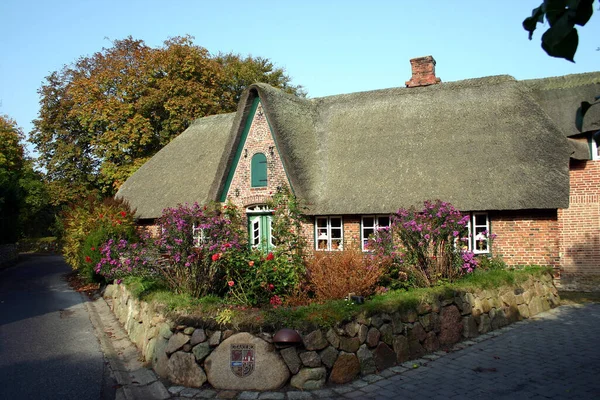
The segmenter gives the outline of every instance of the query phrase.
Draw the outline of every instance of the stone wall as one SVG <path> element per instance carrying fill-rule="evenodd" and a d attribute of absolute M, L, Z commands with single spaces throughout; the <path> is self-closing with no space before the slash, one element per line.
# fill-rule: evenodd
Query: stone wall
<path fill-rule="evenodd" d="M 3 245 L 0 245 L 0 269 L 2 269 L 12 265 L 17 262 L 19 253 L 18 254 L 18 249 L 17 244 L 7 244 Z"/>
<path fill-rule="evenodd" d="M 249 333 L 230 330 L 210 330 L 200 326 L 176 325 L 147 303 L 134 299 L 123 285 L 111 285 L 106 289 L 105 298 L 147 361 L 161 377 L 169 379 L 173 384 L 197 388 L 207 382 L 219 389 L 246 390 L 275 390 L 287 384 L 300 389 L 318 389 L 326 383 L 346 383 L 362 375 L 372 374 L 406 361 L 449 347 L 465 338 L 471 338 L 558 306 L 559 298 L 550 274 L 538 279 L 531 278 L 520 286 L 468 292 L 458 292 L 421 304 L 415 309 L 399 310 L 367 316 L 363 315 L 332 328 L 299 333 L 302 341 L 296 345 L 273 343 L 274 332 Z"/>

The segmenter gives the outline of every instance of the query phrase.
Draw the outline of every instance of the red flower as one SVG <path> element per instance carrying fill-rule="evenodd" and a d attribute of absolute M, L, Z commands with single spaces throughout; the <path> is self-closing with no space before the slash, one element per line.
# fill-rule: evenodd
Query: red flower
<path fill-rule="evenodd" d="M 254 265 L 254 261 L 248 261 L 248 265 L 251 267 L 255 266 Z"/>
<path fill-rule="evenodd" d="M 120 225 L 122 222 L 120 220 L 116 220 L 116 223 Z"/>
<path fill-rule="evenodd" d="M 86 262 L 91 263 L 92 261 L 91 257 L 90 256 L 86 256 L 85 259 Z"/>
<path fill-rule="evenodd" d="M 121 211 L 120 214 L 123 218 L 124 217 L 128 214 L 124 211 Z"/>
<path fill-rule="evenodd" d="M 103 214 L 99 214 L 99 218 L 101 219 L 105 216 Z"/>
<path fill-rule="evenodd" d="M 220 253 L 216 253 L 212 255 L 212 261 L 215 262 L 220 259 L 221 255 Z M 230 286 L 232 286 L 231 284 Z"/>
<path fill-rule="evenodd" d="M 235 285 L 233 284 L 235 284 L 233 280 L 229 281 L 228 282 L 228 286 L 231 287 Z"/>
<path fill-rule="evenodd" d="M 268 290 L 271 291 L 274 289 L 274 285 L 272 284 L 268 284 Z"/>
<path fill-rule="evenodd" d="M 91 248 L 91 251 L 95 251 L 95 247 L 93 245 Z"/>
<path fill-rule="evenodd" d="M 274 256 L 272 252 L 271 252 L 267 254 L 266 260 L 268 260 L 269 261 L 274 259 Z"/>

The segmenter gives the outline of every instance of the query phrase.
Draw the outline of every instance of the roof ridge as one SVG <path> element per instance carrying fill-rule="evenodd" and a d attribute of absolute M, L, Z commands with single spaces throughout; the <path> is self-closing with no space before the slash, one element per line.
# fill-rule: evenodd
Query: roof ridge
<path fill-rule="evenodd" d="M 521 80 L 521 82 L 530 87 L 540 90 L 545 90 L 562 89 L 572 87 L 586 86 L 592 84 L 600 84 L 600 71 L 589 72 L 540 78 Z"/>

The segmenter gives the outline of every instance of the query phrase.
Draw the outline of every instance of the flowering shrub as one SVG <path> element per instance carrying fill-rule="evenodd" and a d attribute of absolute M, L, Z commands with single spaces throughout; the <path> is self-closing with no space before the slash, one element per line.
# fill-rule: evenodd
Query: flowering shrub
<path fill-rule="evenodd" d="M 451 280 L 464 273 L 472 272 L 478 263 L 474 254 L 464 247 L 463 243 L 468 240 L 467 235 L 468 215 L 464 216 L 449 203 L 440 201 L 433 202 L 425 201 L 423 210 L 409 209 L 401 209 L 393 216 L 391 226 L 387 229 L 378 232 L 378 235 L 370 240 L 370 247 L 373 251 L 376 258 L 398 273 L 400 279 L 404 281 L 412 280 L 413 284 L 417 286 L 430 286 L 441 280 Z"/>
<path fill-rule="evenodd" d="M 108 198 L 100 201 L 92 196 L 83 201 L 72 205 L 62 213 L 61 218 L 64 226 L 63 245 L 63 254 L 67 262 L 73 269 L 80 270 L 81 274 L 89 281 L 100 279 L 94 272 L 94 267 L 100 257 L 98 250 L 103 242 L 110 238 L 134 240 L 136 236 L 133 218 L 133 214 L 125 202 Z"/>
<path fill-rule="evenodd" d="M 314 294 L 317 301 L 321 301 L 333 299 L 343 299 L 350 293 L 365 296 L 373 294 L 382 275 L 383 270 L 382 265 L 376 257 L 363 253 L 355 248 L 341 251 L 329 252 L 315 251 L 307 261 L 307 271 L 310 289 Z"/>
<path fill-rule="evenodd" d="M 131 243 L 124 239 L 118 240 L 110 239 L 95 250 L 101 255 L 95 266 L 95 272 L 105 277 L 110 280 L 115 280 L 119 281 L 126 276 L 156 276 L 157 272 L 153 266 L 158 258 L 158 254 L 153 247 L 146 246 L 142 243 Z M 89 262 L 94 262 L 91 258 Z"/>
<path fill-rule="evenodd" d="M 251 306 L 265 304 L 279 305 L 287 297 L 297 289 L 301 281 L 301 276 L 296 265 L 284 254 L 275 252 L 265 254 L 259 250 L 247 250 L 228 254 L 226 261 L 227 271 L 228 297 L 235 303 Z"/>
<path fill-rule="evenodd" d="M 113 279 L 128 275 L 151 275 L 160 277 L 170 289 L 177 293 L 186 293 L 197 297 L 223 292 L 224 288 L 217 283 L 225 275 L 224 262 L 225 256 L 231 252 L 238 251 L 245 246 L 240 240 L 241 236 L 239 227 L 234 225 L 231 220 L 222 213 L 219 206 L 203 207 L 197 204 L 180 206 L 163 210 L 163 214 L 157 222 L 159 229 L 158 237 L 145 236 L 140 244 L 131 244 L 126 241 L 109 240 L 101 248 L 102 256 L 95 269 L 108 278 Z"/>

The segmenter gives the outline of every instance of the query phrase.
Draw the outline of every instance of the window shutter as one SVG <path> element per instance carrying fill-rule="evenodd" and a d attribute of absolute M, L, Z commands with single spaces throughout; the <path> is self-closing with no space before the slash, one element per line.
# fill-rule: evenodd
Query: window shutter
<path fill-rule="evenodd" d="M 257 153 L 252 157 L 251 164 L 251 187 L 267 187 L 267 161 L 266 156 L 262 153 Z"/>

